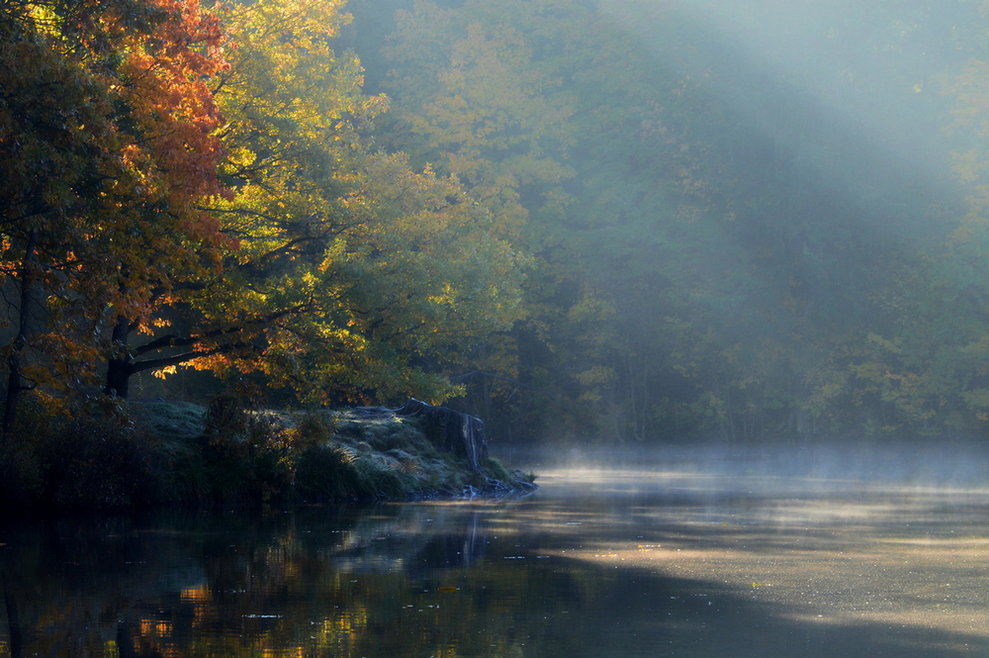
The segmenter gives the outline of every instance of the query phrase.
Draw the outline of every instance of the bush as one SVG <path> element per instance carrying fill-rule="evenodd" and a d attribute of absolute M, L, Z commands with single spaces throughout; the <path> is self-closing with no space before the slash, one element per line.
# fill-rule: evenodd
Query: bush
<path fill-rule="evenodd" d="M 302 416 L 291 431 L 291 443 L 294 450 L 304 451 L 310 447 L 325 443 L 333 437 L 335 423 L 333 418 L 317 412 L 309 412 Z"/>
<path fill-rule="evenodd" d="M 26 511 L 37 504 L 41 499 L 44 488 L 44 476 L 35 447 L 12 442 L 4 442 L 0 447 L 0 501 L 3 509 L 9 512 Z"/>
<path fill-rule="evenodd" d="M 140 431 L 129 421 L 119 405 L 108 399 L 88 399 L 69 409 L 60 406 L 56 409 L 37 396 L 25 395 L 21 403 L 15 428 L 0 444 L 0 497 L 6 512 L 28 511 L 41 507 L 64 509 L 112 509 L 150 505 L 160 500 L 161 473 L 153 469 L 155 444 L 147 433 Z"/>
<path fill-rule="evenodd" d="M 357 474 L 352 465 L 353 456 L 338 446 L 320 444 L 310 446 L 299 455 L 296 467 L 295 480 L 295 490 L 300 499 L 305 502 L 328 502 L 357 497 L 354 493 L 359 490 Z"/>
<path fill-rule="evenodd" d="M 114 419 L 84 418 L 70 420 L 57 435 L 46 438 L 41 457 L 45 472 L 44 503 L 57 508 L 104 509 L 146 506 L 158 501 L 161 487 L 161 477 L 152 467 L 152 446 L 147 436 L 139 434 L 133 428 Z"/>
<path fill-rule="evenodd" d="M 508 470 L 498 458 L 489 457 L 481 461 L 481 466 L 488 476 L 494 479 L 506 482 L 511 482 L 516 479 Z"/>
<path fill-rule="evenodd" d="M 219 505 L 262 504 L 274 503 L 287 497 L 292 478 L 289 435 L 286 429 L 269 414 L 259 409 L 255 401 L 222 394 L 212 400 L 204 417 L 205 433 L 200 443 L 208 495 L 214 503 Z"/>
<path fill-rule="evenodd" d="M 408 497 L 417 493 L 418 483 L 414 476 L 384 463 L 371 454 L 341 445 L 330 445 L 324 444 L 310 447 L 301 454 L 297 464 L 295 486 L 298 496 L 305 502 L 328 502 L 344 500 L 376 500 Z"/>

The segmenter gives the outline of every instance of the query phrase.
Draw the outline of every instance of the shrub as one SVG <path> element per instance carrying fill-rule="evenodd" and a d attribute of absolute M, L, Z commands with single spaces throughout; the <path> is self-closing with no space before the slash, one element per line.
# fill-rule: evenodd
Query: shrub
<path fill-rule="evenodd" d="M 118 419 L 83 417 L 70 420 L 58 434 L 46 437 L 41 453 L 45 484 L 43 497 L 46 504 L 59 508 L 100 509 L 146 506 L 158 501 L 162 477 L 152 468 L 153 447 L 149 439 Z"/>
<path fill-rule="evenodd" d="M 333 437 L 335 424 L 334 419 L 318 412 L 308 412 L 301 417 L 291 431 L 291 443 L 294 450 L 303 451 L 310 447 L 323 444 Z"/>
<path fill-rule="evenodd" d="M 304 502 L 326 502 L 344 500 L 375 500 L 407 497 L 418 492 L 417 479 L 396 461 L 396 468 L 369 453 L 345 446 L 324 444 L 310 447 L 300 455 L 297 466 L 295 484 L 297 494 Z"/>
<path fill-rule="evenodd" d="M 4 442 L 0 447 L 0 506 L 7 512 L 26 511 L 40 501 L 44 487 L 44 475 L 34 446 L 26 446 L 20 443 Z"/>
<path fill-rule="evenodd" d="M 299 455 L 296 466 L 295 481 L 295 489 L 298 496 L 305 502 L 328 502 L 359 497 L 360 488 L 357 473 L 353 466 L 355 456 L 339 446 L 321 444 L 310 446 Z"/>
<path fill-rule="evenodd" d="M 501 461 L 496 458 L 489 457 L 481 461 L 481 468 L 486 472 L 489 477 L 505 482 L 511 482 L 515 479 Z"/>
<path fill-rule="evenodd" d="M 290 445 L 288 432 L 272 415 L 260 410 L 252 400 L 222 394 L 211 401 L 204 419 L 205 433 L 200 445 L 209 496 L 215 504 L 227 505 L 272 503 L 286 497 L 291 483 Z"/>

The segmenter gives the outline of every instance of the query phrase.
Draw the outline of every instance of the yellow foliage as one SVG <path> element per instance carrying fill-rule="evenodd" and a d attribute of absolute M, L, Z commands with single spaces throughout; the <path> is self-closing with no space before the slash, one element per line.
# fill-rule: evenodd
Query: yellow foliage
<path fill-rule="evenodd" d="M 153 375 L 154 377 L 162 380 L 166 379 L 168 375 L 175 374 L 177 371 L 177 366 L 167 366 L 153 371 Z"/>

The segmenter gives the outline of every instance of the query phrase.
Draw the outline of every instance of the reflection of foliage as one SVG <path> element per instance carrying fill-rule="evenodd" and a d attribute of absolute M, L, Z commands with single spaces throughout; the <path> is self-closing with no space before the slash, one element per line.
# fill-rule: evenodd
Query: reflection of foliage
<path fill-rule="evenodd" d="M 27 639 L 24 654 L 56 655 L 71 645 L 80 656 L 128 655 L 239 656 L 337 655 L 342 656 L 447 655 L 523 655 L 513 630 L 526 613 L 522 602 L 540 600 L 539 591 L 591 593 L 570 575 L 514 568 L 500 559 L 468 569 L 459 553 L 471 538 L 488 536 L 471 506 L 413 505 L 356 510 L 338 507 L 248 523 L 236 516 L 179 517 L 144 526 L 122 521 L 91 525 L 67 520 L 45 530 L 37 526 L 38 541 L 25 541 L 3 555 L 4 564 L 20 566 L 8 585 L 20 608 Z"/>

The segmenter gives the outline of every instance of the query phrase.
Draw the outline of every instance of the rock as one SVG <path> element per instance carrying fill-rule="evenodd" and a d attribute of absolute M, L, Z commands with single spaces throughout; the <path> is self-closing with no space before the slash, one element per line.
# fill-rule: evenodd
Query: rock
<path fill-rule="evenodd" d="M 471 470 L 475 472 L 481 472 L 481 462 L 487 459 L 488 455 L 484 424 L 480 418 L 444 407 L 433 406 L 413 398 L 400 407 L 391 411 L 398 416 L 418 418 L 424 426 L 423 430 L 434 445 L 439 449 L 465 458 Z"/>

